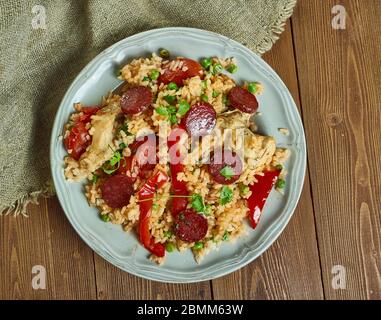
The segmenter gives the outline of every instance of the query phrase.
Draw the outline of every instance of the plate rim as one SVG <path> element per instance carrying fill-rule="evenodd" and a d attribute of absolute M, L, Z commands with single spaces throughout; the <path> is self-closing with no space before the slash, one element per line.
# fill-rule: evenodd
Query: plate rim
<path fill-rule="evenodd" d="M 285 220 L 274 223 L 274 229 L 261 246 L 255 253 L 250 256 L 250 251 L 246 253 L 245 260 L 223 268 L 222 270 L 216 270 L 206 275 L 201 275 L 192 279 L 181 277 L 177 278 L 165 277 L 158 277 L 158 273 L 152 273 L 148 271 L 139 272 L 139 268 L 132 270 L 121 264 L 105 250 L 101 250 L 94 242 L 90 241 L 91 235 L 85 233 L 71 220 L 71 215 L 67 210 L 63 196 L 56 188 L 56 193 L 66 217 L 74 229 L 84 242 L 96 253 L 110 263 L 128 273 L 150 280 L 168 283 L 192 283 L 212 280 L 224 276 L 240 269 L 253 261 L 263 254 L 278 238 L 288 224 L 295 211 L 303 189 L 307 164 L 307 153 L 306 142 L 303 124 L 300 113 L 294 100 L 289 90 L 282 80 L 269 64 L 258 55 L 246 47 L 236 41 L 217 33 L 201 29 L 182 27 L 169 27 L 147 30 L 125 38 L 113 44 L 96 55 L 77 75 L 67 90 L 57 110 L 52 129 L 50 144 L 50 166 L 55 188 L 58 184 L 54 151 L 57 144 L 57 137 L 54 132 L 62 132 L 62 127 L 59 131 L 59 114 L 67 105 L 66 100 L 68 100 L 78 82 L 85 76 L 87 72 L 102 56 L 110 53 L 123 44 L 145 36 L 170 32 L 188 33 L 189 37 L 193 35 L 189 33 L 212 37 L 216 40 L 222 41 L 228 45 L 239 49 L 248 55 L 257 59 L 278 83 L 286 94 L 288 99 L 288 103 L 293 107 L 292 113 L 294 120 L 301 130 L 298 134 L 296 141 L 301 151 L 301 168 L 299 172 L 300 183 L 297 184 L 297 190 L 293 189 L 294 195 Z"/>

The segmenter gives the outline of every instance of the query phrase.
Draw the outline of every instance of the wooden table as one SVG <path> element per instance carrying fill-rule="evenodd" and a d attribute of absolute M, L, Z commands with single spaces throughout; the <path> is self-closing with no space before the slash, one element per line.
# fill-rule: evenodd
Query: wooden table
<path fill-rule="evenodd" d="M 78 236 L 68 222 L 56 198 L 42 199 L 39 206 L 29 206 L 29 218 L 2 217 L 0 224 L 0 299 L 33 299 L 381 299 L 381 160 L 381 29 L 380 24 L 381 0 L 345 0 L 300 0 L 281 38 L 264 57 L 286 83 L 300 109 L 305 128 L 308 148 L 308 167 L 303 191 L 299 204 L 291 221 L 278 240 L 258 259 L 241 270 L 219 279 L 195 284 L 165 284 L 144 280 L 120 271 L 94 253 Z M 44 265 L 47 271 L 47 290 L 33 290 L 31 283 L 33 265 Z M 332 7 L 338 3 L 344 5 L 347 15 L 345 30 L 336 30 L 331 27 Z M 344 267 L 346 272 L 345 289 L 336 289 L 332 284 L 336 265 Z"/>

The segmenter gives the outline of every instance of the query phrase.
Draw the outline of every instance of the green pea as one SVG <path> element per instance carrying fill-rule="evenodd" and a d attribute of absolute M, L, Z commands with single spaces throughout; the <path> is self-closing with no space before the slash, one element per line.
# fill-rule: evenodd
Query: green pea
<path fill-rule="evenodd" d="M 151 81 L 152 80 L 157 80 L 160 74 L 161 73 L 157 70 L 152 70 L 150 74 Z"/>
<path fill-rule="evenodd" d="M 163 97 L 165 98 L 164 99 L 170 104 L 174 104 L 176 101 L 176 96 L 168 95 Z"/>
<path fill-rule="evenodd" d="M 168 89 L 171 90 L 177 90 L 178 88 L 177 84 L 173 82 L 170 82 L 167 86 Z"/>
<path fill-rule="evenodd" d="M 211 214 L 212 210 L 212 209 L 211 205 L 207 204 L 208 205 L 205 205 L 204 215 L 209 216 Z"/>
<path fill-rule="evenodd" d="M 208 96 L 204 94 L 203 93 L 200 97 L 202 101 L 207 102 L 208 102 Z"/>
<path fill-rule="evenodd" d="M 247 194 L 250 190 L 250 188 L 248 186 L 241 183 L 239 186 L 239 188 L 240 192 L 244 195 Z"/>
<path fill-rule="evenodd" d="M 222 101 L 226 106 L 228 103 L 228 99 L 226 95 L 223 95 L 222 97 Z"/>
<path fill-rule="evenodd" d="M 164 236 L 168 238 L 172 237 L 173 234 L 172 231 L 169 230 L 164 232 Z"/>
<path fill-rule="evenodd" d="M 254 94 L 256 93 L 258 89 L 257 87 L 257 83 L 256 82 L 252 82 L 247 85 L 247 89 L 250 93 Z"/>
<path fill-rule="evenodd" d="M 205 245 L 201 242 L 196 242 L 193 247 L 195 250 L 199 250 L 203 248 L 204 246 Z"/>
<path fill-rule="evenodd" d="M 224 70 L 223 69 L 223 68 L 221 64 L 220 63 L 216 63 L 218 64 L 215 64 L 213 68 L 213 72 L 212 72 L 214 75 L 219 73 Z"/>
<path fill-rule="evenodd" d="M 227 241 L 229 238 L 229 232 L 227 231 L 225 231 L 222 238 L 223 241 Z"/>
<path fill-rule="evenodd" d="M 161 48 L 159 51 L 159 53 L 160 57 L 164 58 L 168 58 L 170 56 L 170 52 L 166 49 L 165 48 Z"/>
<path fill-rule="evenodd" d="M 166 251 L 169 252 L 173 252 L 175 249 L 175 245 L 171 242 L 167 242 L 166 245 Z"/>
<path fill-rule="evenodd" d="M 214 98 L 218 97 L 220 93 L 214 90 L 212 92 L 212 97 Z"/>
<path fill-rule="evenodd" d="M 237 65 L 233 64 L 231 64 L 227 67 L 227 71 L 233 74 L 233 73 L 237 72 L 238 68 Z"/>
<path fill-rule="evenodd" d="M 201 64 L 204 69 L 208 69 L 211 65 L 212 63 L 212 59 L 210 58 L 205 58 L 201 60 Z"/>
<path fill-rule="evenodd" d="M 111 219 L 108 214 L 101 214 L 100 216 L 101 220 L 105 222 L 109 222 Z"/>
<path fill-rule="evenodd" d="M 189 103 L 185 100 L 181 100 L 179 103 L 179 107 L 177 112 L 180 116 L 184 116 L 188 111 L 190 108 L 190 107 Z"/>
<path fill-rule="evenodd" d="M 285 187 L 286 183 L 284 179 L 277 179 L 276 186 L 276 188 L 281 189 L 283 189 Z"/>

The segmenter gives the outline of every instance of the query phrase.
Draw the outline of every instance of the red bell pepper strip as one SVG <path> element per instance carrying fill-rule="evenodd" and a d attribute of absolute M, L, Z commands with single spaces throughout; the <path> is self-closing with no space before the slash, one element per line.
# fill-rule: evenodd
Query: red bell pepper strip
<path fill-rule="evenodd" d="M 181 181 L 177 179 L 177 174 L 184 171 L 184 166 L 181 162 L 177 163 L 176 155 L 179 151 L 179 148 L 173 149 L 173 146 L 178 143 L 178 138 L 176 141 L 173 137 L 180 137 L 185 131 L 182 127 L 172 129 L 170 136 L 168 140 L 168 148 L 171 149 L 169 153 L 170 169 L 171 173 L 172 187 L 172 194 L 176 196 L 172 198 L 172 206 L 171 211 L 173 216 L 176 217 L 178 214 L 186 209 L 188 202 L 187 196 L 189 195 L 185 181 Z"/>
<path fill-rule="evenodd" d="M 160 170 L 159 170 L 150 178 L 146 182 L 137 193 L 139 202 L 140 215 L 139 220 L 139 237 L 141 242 L 147 250 L 158 257 L 164 257 L 165 253 L 165 248 L 163 244 L 159 243 L 155 243 L 149 229 L 149 221 L 151 213 L 153 203 L 153 199 L 156 190 L 160 188 L 168 181 L 168 177 L 166 173 Z"/>
<path fill-rule="evenodd" d="M 250 223 L 253 229 L 256 228 L 257 225 L 261 216 L 262 211 L 269 194 L 278 178 L 279 174 L 280 174 L 280 170 L 275 170 L 271 171 L 266 171 L 263 176 L 257 175 L 254 177 L 258 180 L 256 183 L 249 185 L 249 187 L 252 193 L 250 197 L 248 198 L 249 216 Z"/>

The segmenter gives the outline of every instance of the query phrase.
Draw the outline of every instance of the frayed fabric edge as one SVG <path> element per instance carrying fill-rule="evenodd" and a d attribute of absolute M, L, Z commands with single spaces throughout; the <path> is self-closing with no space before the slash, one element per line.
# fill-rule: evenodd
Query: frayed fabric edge
<path fill-rule="evenodd" d="M 42 196 L 46 198 L 54 195 L 55 193 L 54 187 L 52 181 L 45 182 L 45 187 L 41 190 L 25 194 L 15 201 L 12 205 L 0 204 L 0 216 L 12 215 L 16 217 L 20 215 L 25 217 L 29 217 L 27 211 L 27 206 L 30 204 L 39 204 L 39 200 Z"/>
<path fill-rule="evenodd" d="M 273 24 L 269 26 L 270 32 L 254 49 L 261 55 L 270 50 L 274 44 L 279 38 L 279 36 L 284 30 L 285 25 L 288 18 L 290 18 L 293 13 L 294 8 L 297 3 L 297 0 L 289 0 L 285 5 L 282 11 L 276 20 Z"/>

